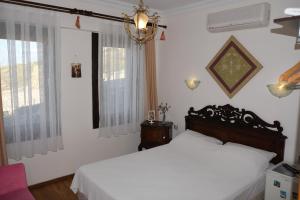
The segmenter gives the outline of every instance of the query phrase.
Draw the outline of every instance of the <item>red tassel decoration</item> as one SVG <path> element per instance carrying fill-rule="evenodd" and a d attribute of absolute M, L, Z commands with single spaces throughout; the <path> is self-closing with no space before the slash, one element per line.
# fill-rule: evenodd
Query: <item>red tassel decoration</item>
<path fill-rule="evenodd" d="M 75 25 L 79 30 L 80 28 L 80 17 L 78 15 L 76 19 Z"/>
<path fill-rule="evenodd" d="M 165 41 L 166 39 L 164 31 L 162 31 L 160 38 L 160 40 Z"/>

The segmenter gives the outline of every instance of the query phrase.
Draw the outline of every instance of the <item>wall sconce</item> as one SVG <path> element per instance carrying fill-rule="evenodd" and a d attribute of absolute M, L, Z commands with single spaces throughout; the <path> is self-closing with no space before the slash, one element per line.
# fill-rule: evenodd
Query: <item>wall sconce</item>
<path fill-rule="evenodd" d="M 189 80 L 185 80 L 185 83 L 188 88 L 192 90 L 196 89 L 198 86 L 200 82 L 199 80 L 195 79 L 187 79 Z"/>
<path fill-rule="evenodd" d="M 272 84 L 267 85 L 267 86 L 269 90 L 272 95 L 277 97 L 280 98 L 285 97 L 292 93 L 293 90 L 300 89 L 300 85 L 287 85 L 287 83 L 285 82 L 278 82 L 280 83 Z"/>
<path fill-rule="evenodd" d="M 300 62 L 298 62 L 295 66 L 289 69 L 280 76 L 279 79 L 278 83 L 274 84 L 267 85 L 268 88 L 271 94 L 279 98 L 287 96 L 291 93 L 292 93 L 293 90 L 300 89 L 300 85 L 296 85 L 300 82 Z"/>

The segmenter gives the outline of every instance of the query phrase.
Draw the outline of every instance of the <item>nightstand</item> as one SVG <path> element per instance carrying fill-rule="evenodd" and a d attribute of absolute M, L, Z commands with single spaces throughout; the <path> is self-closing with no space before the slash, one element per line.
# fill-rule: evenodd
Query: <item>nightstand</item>
<path fill-rule="evenodd" d="M 266 181 L 265 194 L 265 200 L 297 200 L 298 192 L 297 190 L 298 182 L 296 175 L 286 169 L 282 166 L 282 162 L 267 171 Z"/>
<path fill-rule="evenodd" d="M 154 121 L 151 123 L 148 121 L 144 121 L 141 125 L 141 142 L 138 147 L 139 152 L 140 151 L 144 148 L 147 149 L 155 147 L 169 143 L 172 139 L 172 128 L 173 124 L 172 122 L 168 122 Z"/>

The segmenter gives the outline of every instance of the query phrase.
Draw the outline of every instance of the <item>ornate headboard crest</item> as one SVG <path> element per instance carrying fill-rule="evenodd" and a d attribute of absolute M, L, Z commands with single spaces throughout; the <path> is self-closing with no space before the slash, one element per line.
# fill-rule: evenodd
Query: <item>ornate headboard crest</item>
<path fill-rule="evenodd" d="M 185 118 L 186 124 L 186 128 L 221 140 L 223 143 L 232 142 L 254 147 L 276 153 L 276 157 L 272 159 L 272 163 L 276 164 L 284 160 L 284 151 L 286 136 L 282 134 L 283 129 L 278 121 L 274 121 L 272 124 L 265 121 L 252 112 L 244 109 L 238 109 L 228 104 L 223 106 L 209 105 L 195 112 L 194 108 L 189 108 L 188 114 Z"/>
<path fill-rule="evenodd" d="M 265 130 L 269 130 L 277 132 L 278 134 L 282 134 L 283 129 L 278 121 L 274 121 L 273 124 L 268 123 L 263 120 L 254 113 L 250 111 L 243 109 L 236 108 L 228 104 L 227 105 L 221 106 L 211 105 L 207 106 L 200 110 L 197 111 L 196 112 L 192 106 L 189 110 L 188 113 L 189 116 L 196 116 L 199 118 L 206 119 L 210 119 L 226 123 L 230 123 L 233 125 L 261 129 Z"/>

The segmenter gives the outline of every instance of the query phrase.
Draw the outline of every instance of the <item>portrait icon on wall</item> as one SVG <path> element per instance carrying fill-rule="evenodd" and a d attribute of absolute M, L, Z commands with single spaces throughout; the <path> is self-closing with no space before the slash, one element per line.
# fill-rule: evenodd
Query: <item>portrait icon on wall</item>
<path fill-rule="evenodd" d="M 72 78 L 81 78 L 81 63 L 72 63 L 71 65 L 72 67 L 72 71 L 71 69 L 72 74 Z"/>
<path fill-rule="evenodd" d="M 148 120 L 150 123 L 154 123 L 152 122 L 155 121 L 155 110 L 150 110 L 148 113 Z"/>

